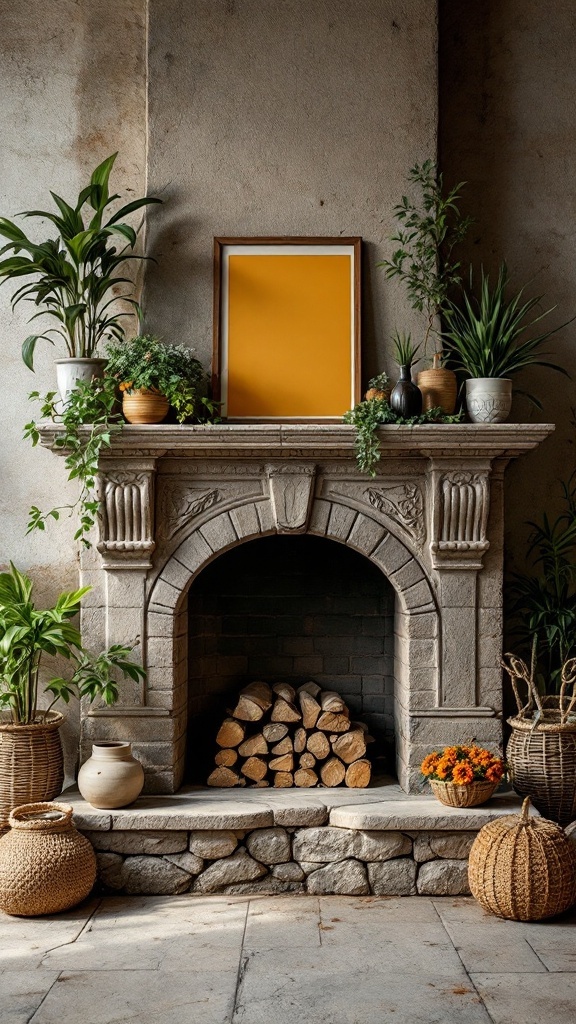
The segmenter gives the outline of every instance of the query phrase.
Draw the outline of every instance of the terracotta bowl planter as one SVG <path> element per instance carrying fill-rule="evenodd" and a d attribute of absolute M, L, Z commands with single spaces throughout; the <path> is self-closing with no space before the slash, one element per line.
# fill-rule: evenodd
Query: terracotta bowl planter
<path fill-rule="evenodd" d="M 155 389 L 141 389 L 130 391 L 124 390 L 122 404 L 123 414 L 128 422 L 134 424 L 155 424 L 163 421 L 168 413 L 169 409 L 169 403 L 166 397 Z"/>

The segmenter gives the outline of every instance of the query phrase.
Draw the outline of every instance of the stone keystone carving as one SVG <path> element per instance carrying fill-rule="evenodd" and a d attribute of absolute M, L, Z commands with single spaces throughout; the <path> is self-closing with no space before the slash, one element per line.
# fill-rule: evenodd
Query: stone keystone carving
<path fill-rule="evenodd" d="M 482 553 L 488 549 L 487 528 L 489 509 L 489 486 L 487 473 L 453 472 L 440 476 L 439 487 L 439 520 L 437 537 L 432 545 L 433 551 Z"/>
<path fill-rule="evenodd" d="M 155 546 L 153 527 L 153 476 L 149 471 L 111 471 L 99 476 L 100 524 L 100 540 L 97 546 L 101 553 L 123 562 L 136 560 L 141 561 L 143 555 L 147 562 Z M 106 558 L 109 565 L 111 558 Z"/>
<path fill-rule="evenodd" d="M 270 488 L 271 501 L 278 532 L 282 533 L 305 532 L 311 507 L 316 466 L 267 466 Z"/>
<path fill-rule="evenodd" d="M 372 506 L 400 524 L 417 542 L 420 547 L 425 539 L 424 506 L 422 493 L 418 485 L 410 482 L 379 488 L 369 488 L 364 492 Z"/>
<path fill-rule="evenodd" d="M 163 492 L 158 515 L 159 520 L 158 529 L 168 541 L 186 524 L 223 499 L 219 490 L 215 488 L 207 490 L 192 489 L 189 484 L 185 483 L 168 488 Z"/>

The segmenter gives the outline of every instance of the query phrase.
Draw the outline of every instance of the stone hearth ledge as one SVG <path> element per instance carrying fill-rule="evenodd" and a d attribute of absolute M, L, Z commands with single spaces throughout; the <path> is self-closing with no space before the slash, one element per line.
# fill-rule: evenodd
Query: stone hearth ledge
<path fill-rule="evenodd" d="M 380 831 L 476 831 L 488 822 L 508 814 L 520 813 L 521 800 L 509 790 L 497 794 L 485 805 L 469 808 L 453 808 L 442 805 L 432 796 L 407 796 L 396 782 L 361 790 L 327 789 L 304 792 L 300 790 L 244 790 L 240 795 L 237 790 L 213 790 L 201 787 L 184 787 L 176 795 L 142 796 L 130 807 L 112 811 L 95 809 L 82 798 L 76 789 L 66 790 L 59 799 L 73 807 L 75 825 L 80 829 L 93 831 L 206 830 L 247 830 L 275 826 L 296 827 L 335 826 L 341 828 Z"/>

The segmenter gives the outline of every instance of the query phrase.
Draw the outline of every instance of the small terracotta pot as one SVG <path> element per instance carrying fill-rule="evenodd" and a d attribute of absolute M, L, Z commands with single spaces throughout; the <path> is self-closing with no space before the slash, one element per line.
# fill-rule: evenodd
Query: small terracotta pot
<path fill-rule="evenodd" d="M 439 406 L 445 414 L 450 415 L 455 411 L 457 396 L 457 379 L 455 373 L 451 370 L 439 367 L 418 372 L 417 383 L 422 392 L 423 400 L 423 412 Z"/>
<path fill-rule="evenodd" d="M 164 420 L 169 410 L 169 403 L 166 397 L 155 389 L 138 389 L 130 392 L 124 390 L 122 402 L 123 414 L 128 422 L 134 424 L 151 424 L 158 423 Z"/>
<path fill-rule="evenodd" d="M 105 809 L 112 809 L 126 806 L 134 801 L 142 790 L 144 782 L 144 773 L 141 763 L 131 754 L 131 744 L 127 742 L 103 742 L 93 744 L 92 755 L 81 767 L 78 776 L 78 787 L 82 796 L 94 807 Z"/>

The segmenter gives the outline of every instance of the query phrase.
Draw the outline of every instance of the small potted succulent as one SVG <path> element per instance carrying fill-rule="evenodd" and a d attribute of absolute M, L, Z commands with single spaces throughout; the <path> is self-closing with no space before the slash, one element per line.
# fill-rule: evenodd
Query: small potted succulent
<path fill-rule="evenodd" d="M 58 388 L 64 405 L 77 379 L 86 380 L 102 376 L 105 360 L 100 346 L 106 338 L 123 339 L 122 319 L 140 308 L 133 294 L 133 282 L 125 276 L 128 260 L 141 259 L 133 254 L 139 230 L 125 221 L 130 215 L 148 205 L 161 202 L 158 198 L 146 197 L 134 199 L 112 213 L 109 206 L 120 197 L 109 193 L 109 179 L 117 154 L 112 154 L 96 168 L 72 205 L 55 193 L 51 194 L 58 212 L 38 210 L 26 211 L 21 216 L 49 221 L 56 230 L 57 237 L 38 243 L 31 240 L 18 225 L 6 218 L 0 218 L 0 236 L 8 240 L 0 253 L 12 253 L 0 262 L 0 283 L 29 278 L 15 293 L 12 299 L 13 310 L 22 300 L 34 302 L 36 310 L 32 319 L 46 315 L 57 322 L 54 326 L 26 338 L 22 346 L 22 358 L 27 367 L 32 370 L 36 345 L 40 338 L 54 344 L 59 338 L 64 344 L 67 357 L 56 360 Z M 124 293 L 118 289 L 122 285 L 130 285 Z"/>
<path fill-rule="evenodd" d="M 504 422 L 510 413 L 512 398 L 512 378 L 529 366 L 547 367 L 569 376 L 563 368 L 541 357 L 541 345 L 575 318 L 543 332 L 538 325 L 555 307 L 538 312 L 541 296 L 523 299 L 524 288 L 508 297 L 508 274 L 506 264 L 501 262 L 496 283 L 492 287 L 488 274 L 481 269 L 479 297 L 474 294 L 471 269 L 469 286 L 463 289 L 460 301 L 447 300 L 444 309 L 444 344 L 455 367 L 466 375 L 466 400 L 469 417 L 474 422 Z M 534 396 L 528 395 L 532 402 L 541 409 L 541 404 Z"/>
<path fill-rule="evenodd" d="M 193 417 L 203 419 L 214 410 L 214 406 L 206 396 L 207 386 L 207 376 L 201 364 L 190 349 L 184 346 L 168 345 L 152 334 L 141 334 L 124 343 L 109 345 L 107 373 L 116 380 L 123 395 L 122 405 L 124 416 L 131 423 L 150 424 L 162 422 L 172 406 L 180 423 Z"/>
<path fill-rule="evenodd" d="M 368 389 L 364 396 L 366 401 L 381 400 L 388 400 L 390 396 L 391 390 L 389 378 L 388 374 L 384 370 L 369 380 L 368 385 Z"/>
<path fill-rule="evenodd" d="M 81 600 L 89 587 L 61 594 L 53 608 L 38 610 L 32 599 L 33 582 L 11 563 L 9 571 L 0 574 L 0 709 L 0 762 L 0 824 L 13 807 L 24 803 L 51 800 L 60 792 L 63 780 L 63 757 L 59 734 L 63 716 L 51 708 L 60 698 L 67 704 L 72 696 L 100 698 L 109 706 L 118 699 L 118 686 L 113 675 L 116 671 L 136 681 L 144 676 L 144 669 L 130 659 L 131 646 L 114 645 L 97 656 L 84 650 L 80 633 L 72 621 L 79 611 Z M 73 668 L 69 678 L 53 677 L 42 689 L 51 699 L 45 709 L 40 707 L 40 672 L 44 658 L 55 656 L 66 659 Z"/>

